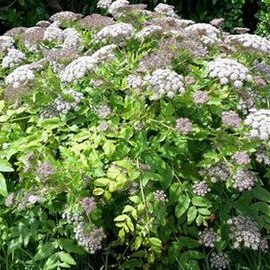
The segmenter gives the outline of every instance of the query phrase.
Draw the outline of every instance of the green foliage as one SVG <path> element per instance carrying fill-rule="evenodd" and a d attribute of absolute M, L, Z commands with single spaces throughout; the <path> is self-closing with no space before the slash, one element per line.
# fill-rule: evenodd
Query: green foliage
<path fill-rule="evenodd" d="M 33 69 L 34 76 L 30 81 L 20 82 L 19 89 L 10 87 L 7 78 L 17 67 L 0 68 L 1 79 L 0 122 L 0 265 L 10 270 L 25 269 L 145 269 L 181 269 L 186 270 L 213 269 L 211 259 L 214 252 L 227 253 L 230 258 L 230 269 L 269 269 L 269 257 L 261 247 L 250 248 L 242 245 L 234 249 L 235 240 L 230 231 L 230 218 L 242 216 L 256 222 L 261 239 L 269 240 L 270 219 L 269 164 L 260 162 L 256 156 L 262 147 L 269 151 L 269 140 L 250 139 L 249 127 L 242 120 L 246 119 L 248 113 L 238 104 L 252 88 L 256 109 L 269 109 L 269 86 L 256 83 L 255 77 L 269 82 L 269 77 L 253 67 L 254 61 L 259 59 L 270 63 L 269 54 L 248 48 L 228 47 L 222 32 L 217 34 L 219 39 L 205 45 L 202 35 L 198 40 L 207 53 L 199 55 L 194 48 L 193 37 L 180 36 L 181 32 L 173 31 L 140 40 L 133 36 L 117 44 L 111 53 L 94 58 L 94 68 L 88 62 L 90 56 L 105 45 L 95 41 L 96 28 L 83 29 L 78 22 L 70 23 L 69 28 L 77 32 L 82 41 L 77 50 L 78 55 L 86 57 L 78 72 L 75 61 L 71 75 L 80 76 L 67 82 L 63 78 L 63 73 L 72 60 L 60 62 L 45 61 L 41 68 L 25 67 Z M 168 97 L 165 90 L 169 87 L 170 78 L 166 78 L 161 88 L 165 92 L 158 98 L 151 98 L 156 84 L 146 87 L 147 78 L 157 69 L 155 65 L 145 71 L 140 67 L 142 58 L 157 51 L 166 60 L 160 44 L 175 38 L 180 45 L 186 37 L 186 44 L 165 52 L 174 56 L 168 66 L 169 72 L 176 71 L 183 84 L 185 92 Z M 219 79 L 209 75 L 209 62 L 222 57 L 236 60 L 245 66 L 254 79 L 245 81 L 242 87 L 238 88 L 232 83 L 221 84 Z M 35 49 L 27 47 L 23 40 L 15 39 L 15 46 L 27 55 L 21 64 L 35 63 L 44 58 L 48 52 L 65 48 L 62 43 L 54 40 L 38 43 Z M 255 181 L 252 186 L 240 190 L 235 184 L 235 175 L 242 169 L 254 173 Z M 131 12 L 118 17 L 118 21 L 132 21 L 136 33 L 143 28 L 139 22 L 151 20 L 150 15 Z M 242 123 L 236 127 L 225 124 L 223 112 L 236 111 Z M 206 245 L 199 236 L 207 228 L 211 228 L 218 236 L 211 245 Z M 233 155 L 240 151 L 246 153 L 251 161 L 246 163 L 237 163 Z M 143 84 L 132 88 L 129 75 L 143 76 Z M 177 121 L 183 118 L 189 120 L 193 127 L 185 133 Z M 207 101 L 199 103 L 193 96 L 199 92 L 207 93 Z M 193 186 L 203 182 L 209 189 L 201 193 Z M 90 238 L 92 246 L 86 245 L 83 240 Z M 13 99 L 5 98 L 14 90 Z M 53 110 L 53 114 L 45 117 L 45 112 Z M 238 14 L 231 14 L 232 20 L 236 18 Z M 243 2 L 234 3 L 240 8 Z M 6 53 L 3 49 L 1 62 Z M 216 180 L 213 175 L 213 171 L 218 175 Z"/>
<path fill-rule="evenodd" d="M 261 1 L 261 8 L 258 14 L 259 23 L 258 24 L 257 30 L 258 34 L 265 36 L 269 36 L 270 34 L 270 2 L 266 0 L 262 0 L 264 1 Z"/>

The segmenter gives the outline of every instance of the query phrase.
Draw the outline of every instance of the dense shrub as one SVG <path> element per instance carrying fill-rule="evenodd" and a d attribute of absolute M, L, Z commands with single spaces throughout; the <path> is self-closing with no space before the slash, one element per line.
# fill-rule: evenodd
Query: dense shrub
<path fill-rule="evenodd" d="M 255 31 L 256 25 L 255 15 L 257 12 L 257 1 L 253 0 L 204 0 L 206 1 L 196 0 L 191 1 L 189 0 L 170 0 L 166 1 L 160 0 L 131 0 L 130 3 L 135 4 L 142 3 L 148 5 L 148 8 L 152 10 L 159 3 L 166 3 L 174 6 L 178 14 L 181 14 L 182 17 L 191 19 L 196 21 L 207 22 L 218 17 L 223 17 L 225 20 L 224 26 L 226 30 L 231 30 L 237 26 L 243 26 L 244 21 L 246 26 Z M 8 0 L 2 0 L 0 8 L 0 17 L 6 27 L 25 26 L 31 26 L 39 20 L 43 18 L 48 18 L 49 14 L 53 14 L 57 11 L 68 10 L 75 12 L 80 12 L 85 15 L 98 10 L 96 7 L 97 0 L 93 1 L 94 0 L 47 0 L 39 1 L 35 0 L 17 1 L 11 2 Z M 250 7 L 250 12 L 247 12 L 246 7 Z"/>
<path fill-rule="evenodd" d="M 176 15 L 172 6 L 159 4 L 153 13 L 145 9 L 144 5 L 130 5 L 124 0 L 111 1 L 101 0 L 97 5 L 114 17 L 95 14 L 86 17 L 70 12 L 55 13 L 48 21 L 39 22 L 36 27 L 12 29 L 0 38 L 1 63 L 0 72 L 1 85 L 0 116 L 0 199 L 1 237 L 0 265 L 8 269 L 144 269 L 269 269 L 268 243 L 270 222 L 269 163 L 270 110 L 269 105 L 269 65 L 270 41 L 259 36 L 247 34 L 232 35 L 221 31 L 222 19 L 212 22 L 215 26 L 181 19 Z"/>
<path fill-rule="evenodd" d="M 259 22 L 257 31 L 259 35 L 260 34 L 265 36 L 269 36 L 270 34 L 270 2 L 266 0 L 262 0 L 264 1 L 261 1 L 261 8 L 258 14 L 259 18 Z"/>

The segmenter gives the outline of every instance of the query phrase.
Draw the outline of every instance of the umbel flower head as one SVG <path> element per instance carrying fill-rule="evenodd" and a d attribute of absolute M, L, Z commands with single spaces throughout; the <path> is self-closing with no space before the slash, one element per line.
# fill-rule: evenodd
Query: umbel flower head
<path fill-rule="evenodd" d="M 198 195 L 203 197 L 208 193 L 211 191 L 211 190 L 207 184 L 206 181 L 195 181 L 195 183 L 193 185 L 193 192 Z"/>
<path fill-rule="evenodd" d="M 251 161 L 248 154 L 246 152 L 242 151 L 238 151 L 231 157 L 235 160 L 236 164 L 241 165 L 248 165 Z"/>
<path fill-rule="evenodd" d="M 176 127 L 177 131 L 183 135 L 188 135 L 186 134 L 192 133 L 193 129 L 193 126 L 191 122 L 188 118 L 180 118 L 178 119 L 177 119 L 176 123 Z"/>
<path fill-rule="evenodd" d="M 213 252 L 211 255 L 210 260 L 210 264 L 213 269 L 220 270 L 228 269 L 229 263 L 229 258 L 227 254 L 223 253 L 219 253 Z"/>
<path fill-rule="evenodd" d="M 33 71 L 30 69 L 30 65 L 26 64 L 28 65 L 24 65 L 20 66 L 17 68 L 6 77 L 6 84 L 11 86 L 15 88 L 15 89 L 20 87 L 21 86 L 25 86 L 28 82 L 33 80 L 35 76 L 34 75 Z"/>
<path fill-rule="evenodd" d="M 149 99 L 155 100 L 159 99 L 163 96 L 165 95 L 170 98 L 174 97 L 177 94 L 183 94 L 185 91 L 183 80 L 184 80 L 183 76 L 178 74 L 174 71 L 169 69 L 157 69 L 150 75 L 145 76 L 144 81 L 145 81 L 146 89 L 147 90 L 153 92 Z"/>
<path fill-rule="evenodd" d="M 256 35 L 245 33 L 244 34 L 234 35 L 229 35 L 225 40 L 226 43 L 241 47 L 241 49 L 247 49 L 251 51 L 268 54 L 270 53 L 270 41 L 266 38 Z"/>
<path fill-rule="evenodd" d="M 225 126 L 235 128 L 239 128 L 242 122 L 241 118 L 239 116 L 236 112 L 232 111 L 226 111 L 222 113 L 222 122 Z"/>
<path fill-rule="evenodd" d="M 74 230 L 75 234 L 75 238 L 80 246 L 81 246 L 86 249 L 86 251 L 90 253 L 90 254 L 94 254 L 94 253 L 102 248 L 102 241 L 106 236 L 104 232 L 103 228 L 99 228 L 95 227 L 91 229 L 91 230 L 87 228 L 86 224 L 82 222 L 81 222 L 76 225 Z"/>
<path fill-rule="evenodd" d="M 106 26 L 98 32 L 95 34 L 93 38 L 96 43 L 112 43 L 120 45 L 124 45 L 126 41 L 130 39 L 134 32 L 134 29 L 132 25 L 127 23 L 117 23 L 110 25 Z"/>
<path fill-rule="evenodd" d="M 242 246 L 253 250 L 258 250 L 260 246 L 261 240 L 261 234 L 257 223 L 249 218 L 249 217 L 242 216 L 238 216 L 232 218 L 228 220 L 229 230 L 230 231 L 229 236 L 232 241 L 233 241 L 233 248 L 238 249 L 242 247 Z"/>
<path fill-rule="evenodd" d="M 255 176 L 253 172 L 248 170 L 238 170 L 234 176 L 233 175 L 234 182 L 233 187 L 237 189 L 241 192 L 245 190 L 250 190 L 254 187 L 256 180 Z"/>
<path fill-rule="evenodd" d="M 8 52 L 8 54 L 3 58 L 2 63 L 2 67 L 5 68 L 11 68 L 16 66 L 23 62 L 26 58 L 25 54 L 22 52 L 16 49 L 9 49 Z"/>
<path fill-rule="evenodd" d="M 211 247 L 212 249 L 215 245 L 215 242 L 219 239 L 218 234 L 211 228 L 205 228 L 204 230 L 199 232 L 199 238 L 198 242 L 206 247 Z"/>
<path fill-rule="evenodd" d="M 208 63 L 209 75 L 212 78 L 218 78 L 220 82 L 220 84 L 224 85 L 229 83 L 229 82 L 233 83 L 234 87 L 236 88 L 240 88 L 243 86 L 243 82 L 246 81 L 251 81 L 252 77 L 249 75 L 249 71 L 246 67 L 239 63 L 235 60 L 226 58 L 219 58 L 215 60 Z"/>
<path fill-rule="evenodd" d="M 245 120 L 244 123 L 250 127 L 250 132 L 249 134 L 251 138 L 263 140 L 268 140 L 270 135 L 270 110 L 266 109 L 259 109 L 261 110 L 252 109 L 249 114 Z"/>

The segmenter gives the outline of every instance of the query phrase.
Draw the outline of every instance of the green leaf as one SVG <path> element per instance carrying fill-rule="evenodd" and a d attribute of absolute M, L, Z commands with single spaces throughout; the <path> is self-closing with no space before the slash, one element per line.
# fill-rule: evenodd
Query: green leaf
<path fill-rule="evenodd" d="M 33 259 L 35 261 L 42 260 L 48 257 L 53 254 L 55 248 L 54 247 L 53 243 L 52 242 L 48 242 L 46 243 L 39 248 L 37 253 L 36 254 Z"/>
<path fill-rule="evenodd" d="M 187 214 L 188 225 L 189 224 L 191 224 L 195 219 L 197 215 L 197 211 L 196 207 L 193 206 L 189 208 Z"/>
<path fill-rule="evenodd" d="M 71 255 L 65 252 L 61 251 L 62 252 L 58 252 L 58 255 L 61 261 L 69 265 L 76 265 L 76 263 L 74 259 L 73 259 Z"/>
<path fill-rule="evenodd" d="M 93 195 L 99 196 L 103 194 L 104 193 L 104 189 L 100 188 L 95 188 L 93 191 Z"/>
<path fill-rule="evenodd" d="M 207 216 L 211 215 L 211 211 L 207 210 L 209 209 L 203 208 L 199 208 L 198 211 L 199 213 L 205 216 Z"/>
<path fill-rule="evenodd" d="M 178 201 L 178 203 L 175 209 L 175 213 L 177 218 L 180 218 L 187 210 L 190 204 L 190 198 L 187 196 L 181 196 Z"/>
<path fill-rule="evenodd" d="M 0 173 L 0 194 L 6 197 L 8 195 L 6 183 L 5 176 L 4 178 L 3 174 Z"/>
<path fill-rule="evenodd" d="M 120 222 L 125 220 L 129 218 L 129 216 L 124 214 L 122 215 L 117 216 L 114 220 L 116 222 Z"/>
<path fill-rule="evenodd" d="M 12 166 L 8 161 L 1 158 L 0 159 L 0 172 L 13 172 L 14 170 L 12 167 Z"/>
<path fill-rule="evenodd" d="M 194 206 L 205 207 L 210 207 L 211 205 L 211 204 L 206 198 L 198 196 L 196 196 L 192 198 L 192 203 Z"/>
<path fill-rule="evenodd" d="M 94 181 L 95 186 L 104 187 L 108 185 L 111 180 L 107 178 L 100 178 Z"/>
<path fill-rule="evenodd" d="M 171 203 L 175 203 L 174 202 L 178 201 L 179 198 L 182 193 L 182 188 L 180 183 L 173 183 L 170 187 L 170 199 Z"/>
<path fill-rule="evenodd" d="M 108 140 L 104 143 L 103 148 L 104 151 L 106 156 L 110 157 L 115 151 L 116 147 L 114 143 L 112 142 L 114 141 Z"/>
<path fill-rule="evenodd" d="M 254 197 L 259 200 L 267 202 L 270 202 L 270 192 L 265 189 L 266 188 L 260 187 L 255 187 L 252 191 Z"/>

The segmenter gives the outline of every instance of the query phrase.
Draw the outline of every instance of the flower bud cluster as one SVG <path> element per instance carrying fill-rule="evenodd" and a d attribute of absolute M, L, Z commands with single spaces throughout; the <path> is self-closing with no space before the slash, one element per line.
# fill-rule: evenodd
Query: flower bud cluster
<path fill-rule="evenodd" d="M 137 40 L 142 40 L 152 37 L 154 35 L 158 35 L 162 34 L 162 27 L 157 25 L 150 25 L 145 27 L 135 35 L 135 38 L 139 39 Z"/>
<path fill-rule="evenodd" d="M 60 73 L 60 77 L 62 82 L 73 82 L 85 76 L 86 73 L 92 71 L 94 68 L 96 64 L 96 59 L 90 56 L 81 56 L 73 61 Z"/>
<path fill-rule="evenodd" d="M 127 79 L 127 83 L 130 88 L 135 89 L 140 88 L 143 84 L 143 80 L 141 76 L 137 75 L 134 75 L 132 74 L 128 76 Z"/>
<path fill-rule="evenodd" d="M 247 114 L 251 111 L 251 109 L 255 107 L 256 103 L 256 99 L 257 101 L 260 97 L 258 94 L 250 89 L 249 89 L 246 91 L 241 93 L 240 99 L 239 102 L 237 106 L 238 109 L 242 111 L 242 113 Z"/>
<path fill-rule="evenodd" d="M 94 253 L 102 248 L 102 240 L 107 237 L 106 236 L 104 232 L 103 228 L 97 228 L 95 227 L 90 230 L 87 227 L 85 223 L 81 222 L 75 227 L 74 231 L 75 235 L 75 239 L 77 240 L 78 244 L 79 245 L 86 249 L 86 251 L 90 253 L 90 254 L 94 254 Z"/>
<path fill-rule="evenodd" d="M 244 122 L 244 123 L 250 127 L 250 137 L 253 138 L 257 138 L 261 140 L 268 140 L 270 135 L 270 110 L 266 109 L 261 109 L 259 110 L 253 109 L 247 117 Z"/>
<path fill-rule="evenodd" d="M 242 151 L 239 151 L 235 153 L 232 157 L 232 158 L 236 163 L 238 165 L 248 165 L 251 161 L 249 156 L 246 152 Z"/>
<path fill-rule="evenodd" d="M 43 40 L 52 41 L 64 42 L 63 41 L 64 37 L 63 36 L 63 31 L 59 28 L 55 26 L 50 26 L 46 28 L 44 32 Z"/>
<path fill-rule="evenodd" d="M 233 44 L 237 45 L 255 52 L 270 54 L 270 41 L 266 38 L 257 35 L 245 33 L 244 34 L 234 35 L 229 35 L 225 40 L 226 43 Z"/>
<path fill-rule="evenodd" d="M 184 84 L 184 80 L 183 76 L 178 74 L 174 71 L 169 69 L 157 69 L 150 75 L 145 76 L 144 80 L 146 85 L 147 90 L 153 92 L 149 99 L 155 100 L 159 100 L 162 96 L 166 95 L 170 98 L 174 97 L 177 94 L 183 94 L 185 91 Z"/>
<path fill-rule="evenodd" d="M 224 111 L 226 112 L 222 112 L 222 122 L 225 126 L 233 128 L 239 128 L 242 122 L 242 120 L 236 112 L 232 111 Z"/>
<path fill-rule="evenodd" d="M 102 63 L 106 61 L 113 60 L 115 56 L 114 54 L 114 50 L 118 47 L 116 45 L 112 44 L 111 45 L 107 45 L 102 47 L 94 53 L 92 55 L 93 58 L 96 59 L 96 63 L 98 64 Z"/>
<path fill-rule="evenodd" d="M 188 135 L 188 134 L 192 133 L 193 129 L 193 126 L 191 122 L 188 118 L 178 118 L 176 121 L 176 128 L 179 133 L 183 135 Z"/>
<path fill-rule="evenodd" d="M 70 111 L 73 110 L 77 110 L 79 104 L 83 98 L 83 94 L 79 92 L 72 90 L 74 89 L 70 89 L 64 92 L 65 93 L 63 94 L 71 96 L 74 100 L 75 101 L 70 102 L 66 100 L 60 95 L 58 96 L 52 104 L 57 110 L 59 114 L 66 114 Z"/>
<path fill-rule="evenodd" d="M 241 192 L 245 190 L 251 190 L 255 185 L 256 180 L 255 176 L 253 172 L 248 170 L 238 170 L 234 176 L 233 175 L 234 182 L 233 187 L 237 189 L 237 190 Z"/>
<path fill-rule="evenodd" d="M 103 9 L 108 9 L 112 3 L 112 0 L 99 0 L 97 4 L 97 7 Z"/>
<path fill-rule="evenodd" d="M 251 81 L 252 77 L 248 74 L 250 72 L 249 71 L 246 67 L 239 63 L 235 60 L 226 58 L 220 58 L 215 60 L 208 63 L 209 75 L 212 78 L 218 78 L 221 84 L 224 85 L 229 83 L 229 82 L 233 83 L 234 87 L 238 89 L 242 87 L 244 81 Z"/>
<path fill-rule="evenodd" d="M 66 28 L 62 33 L 63 39 L 64 41 L 63 46 L 68 47 L 73 47 L 77 48 L 82 47 L 83 41 L 79 34 L 75 29 L 71 28 Z"/>
<path fill-rule="evenodd" d="M 25 85 L 30 81 L 34 79 L 34 77 L 35 77 L 33 72 L 29 67 L 31 66 L 27 65 L 23 65 L 18 67 L 7 76 L 5 81 L 7 85 L 11 85 L 15 89 Z"/>
<path fill-rule="evenodd" d="M 221 162 L 217 164 L 213 166 L 212 166 L 205 172 L 203 173 L 207 173 L 209 175 L 211 182 L 215 183 L 219 181 L 227 181 L 231 174 L 229 167 L 223 162 Z"/>
<path fill-rule="evenodd" d="M 198 236 L 199 236 L 198 242 L 206 247 L 211 247 L 212 249 L 215 245 L 215 242 L 219 240 L 219 237 L 217 233 L 211 228 L 206 228 L 202 231 L 200 231 Z"/>
<path fill-rule="evenodd" d="M 166 193 L 162 190 L 156 190 L 155 195 L 155 197 L 156 201 L 163 202 L 168 202 L 168 199 Z"/>
<path fill-rule="evenodd" d="M 52 15 L 49 19 L 50 21 L 55 22 L 71 21 L 75 21 L 83 17 L 83 15 L 81 14 L 76 13 L 69 11 L 60 11 L 62 12 L 58 12 Z"/>
<path fill-rule="evenodd" d="M 55 174 L 56 170 L 55 170 L 54 166 L 51 166 L 53 165 L 47 162 L 41 162 L 38 167 L 37 169 L 37 173 L 39 177 L 42 182 L 46 181 L 48 178 Z"/>
<path fill-rule="evenodd" d="M 8 36 L 14 38 L 22 37 L 27 28 L 25 27 L 15 27 L 8 30 L 8 31 L 4 33 L 4 36 Z"/>
<path fill-rule="evenodd" d="M 193 192 L 198 195 L 203 197 L 208 193 L 211 191 L 211 190 L 206 182 L 207 181 L 195 181 L 195 183 L 193 185 Z"/>
<path fill-rule="evenodd" d="M 174 10 L 174 6 L 169 5 L 167 4 L 159 3 L 155 8 L 154 10 L 155 12 L 163 14 L 170 17 L 177 17 L 177 15 Z"/>
<path fill-rule="evenodd" d="M 37 26 L 35 26 L 27 29 L 26 30 L 24 33 L 24 43 L 26 47 L 27 48 L 32 51 L 33 51 L 37 50 L 38 46 L 39 43 L 43 40 L 44 34 L 46 28 Z"/>
<path fill-rule="evenodd" d="M 270 65 L 269 65 L 263 61 L 259 62 L 260 61 L 254 61 L 253 66 L 256 70 L 265 74 L 270 75 Z"/>
<path fill-rule="evenodd" d="M 237 216 L 232 218 L 227 221 L 227 223 L 229 226 L 229 232 L 230 230 L 229 236 L 230 238 L 233 242 L 233 248 L 238 249 L 242 246 L 253 250 L 257 250 L 260 248 L 261 238 L 262 240 L 261 234 L 259 230 L 258 224 L 254 221 L 253 221 L 248 217 L 241 216 Z"/>
<path fill-rule="evenodd" d="M 8 54 L 3 58 L 2 63 L 2 67 L 5 68 L 11 68 L 16 66 L 20 64 L 26 57 L 24 53 L 16 49 L 9 49 L 8 52 Z"/>
<path fill-rule="evenodd" d="M 198 91 L 194 93 L 193 97 L 193 101 L 194 103 L 199 105 L 204 104 L 205 104 L 209 101 L 209 97 L 207 92 L 205 91 Z"/>
<path fill-rule="evenodd" d="M 0 36 L 0 53 L 7 51 L 9 49 L 10 49 L 14 48 L 14 41 L 12 37 L 8 36 Z"/>
<path fill-rule="evenodd" d="M 78 109 L 79 104 L 83 98 L 83 94 L 75 91 L 72 89 L 69 90 L 64 92 L 64 94 L 68 95 L 74 99 L 74 101 L 70 102 L 66 100 L 60 95 L 53 101 L 53 103 L 46 107 L 45 108 L 41 114 L 41 120 L 45 119 L 59 116 L 59 114 L 67 114 L 69 111 Z"/>
<path fill-rule="evenodd" d="M 219 270 L 228 269 L 229 265 L 229 258 L 227 254 L 223 253 L 217 253 L 213 252 L 211 255 L 210 259 L 210 263 L 211 267 L 217 270 Z"/>
<path fill-rule="evenodd" d="M 256 158 L 255 158 L 257 162 L 267 166 L 270 165 L 270 159 L 268 155 L 268 151 L 262 147 L 260 147 L 256 153 Z"/>
<path fill-rule="evenodd" d="M 90 214 L 96 209 L 97 205 L 95 199 L 92 197 L 86 197 L 81 200 L 81 205 L 83 209 L 84 209 L 87 214 Z"/>
<path fill-rule="evenodd" d="M 108 105 L 105 105 L 101 106 L 96 110 L 99 117 L 99 118 L 104 119 L 108 117 L 111 113 L 111 109 Z"/>
<path fill-rule="evenodd" d="M 134 32 L 134 29 L 132 25 L 127 23 L 118 23 L 106 26 L 98 32 L 95 34 L 93 38 L 96 43 L 106 43 L 108 42 L 117 44 L 122 45 L 128 40 L 130 39 Z"/>
<path fill-rule="evenodd" d="M 111 3 L 108 10 L 108 12 L 114 17 L 120 16 L 118 15 L 121 14 L 120 10 L 125 7 L 129 5 L 129 1 L 125 0 L 117 0 L 113 2 L 112 1 L 112 5 Z"/>
<path fill-rule="evenodd" d="M 89 15 L 80 20 L 80 22 L 79 22 L 82 27 L 87 29 L 88 28 L 92 28 L 96 30 L 99 30 L 105 27 L 105 26 L 112 25 L 114 22 L 113 18 L 107 16 L 103 16 L 99 14 L 91 14 L 93 15 Z"/>
<path fill-rule="evenodd" d="M 220 32 L 217 28 L 209 24 L 203 23 L 196 23 L 191 25 L 190 25 L 185 28 L 185 32 L 186 32 L 188 36 L 193 37 L 196 39 L 201 41 L 204 45 L 208 45 L 213 44 L 219 41 L 218 35 L 219 37 Z"/>

